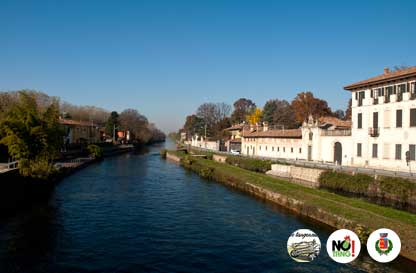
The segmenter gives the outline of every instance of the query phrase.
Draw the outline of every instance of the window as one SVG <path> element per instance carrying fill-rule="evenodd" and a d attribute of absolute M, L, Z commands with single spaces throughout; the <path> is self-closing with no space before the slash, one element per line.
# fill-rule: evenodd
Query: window
<path fill-rule="evenodd" d="M 302 153 L 302 148 L 299 148 L 299 153 Z"/>
<path fill-rule="evenodd" d="M 283 152 L 285 152 L 285 147 L 283 147 Z"/>
<path fill-rule="evenodd" d="M 274 146 L 272 146 L 272 152 L 274 152 Z"/>
<path fill-rule="evenodd" d="M 261 151 L 261 146 L 259 146 L 259 151 Z"/>
<path fill-rule="evenodd" d="M 401 160 L 402 149 L 402 145 L 400 144 L 396 144 L 395 147 L 395 159 L 397 160 Z"/>
<path fill-rule="evenodd" d="M 309 140 L 311 141 L 313 138 L 313 134 L 311 131 L 309 134 Z"/>
<path fill-rule="evenodd" d="M 358 129 L 361 129 L 362 127 L 362 113 L 358 113 L 357 119 L 358 119 L 357 123 L 358 125 Z"/>
<path fill-rule="evenodd" d="M 378 146 L 377 144 L 373 144 L 372 147 L 372 156 L 373 158 L 377 158 L 378 156 Z"/>
<path fill-rule="evenodd" d="M 416 127 L 416 108 L 412 108 L 414 109 L 410 109 L 410 127 Z"/>
<path fill-rule="evenodd" d="M 403 93 L 407 92 L 406 88 L 406 84 L 402 84 L 398 86 L 398 91 L 399 93 Z"/>
<path fill-rule="evenodd" d="M 361 157 L 362 155 L 362 143 L 357 143 L 357 157 Z"/>
<path fill-rule="evenodd" d="M 402 126 L 402 110 L 396 110 L 396 126 L 397 128 L 401 128 Z"/>
<path fill-rule="evenodd" d="M 280 147 L 277 147 L 277 151 L 279 152 L 280 151 Z"/>
<path fill-rule="evenodd" d="M 292 146 L 291 151 L 292 154 L 294 150 Z"/>
<path fill-rule="evenodd" d="M 409 157 L 410 155 L 410 160 L 414 160 L 412 161 L 416 160 L 416 145 L 412 144 L 414 145 L 409 145 L 409 150 L 410 154 Z"/>
<path fill-rule="evenodd" d="M 268 150 L 268 146 L 266 144 L 265 148 L 266 152 Z"/>

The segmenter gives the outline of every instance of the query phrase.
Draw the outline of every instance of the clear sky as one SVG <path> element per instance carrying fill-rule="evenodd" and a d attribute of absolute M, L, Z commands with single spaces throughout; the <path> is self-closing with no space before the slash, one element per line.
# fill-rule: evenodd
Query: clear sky
<path fill-rule="evenodd" d="M 317 96 L 327 100 L 333 109 L 345 109 L 350 94 L 342 89 L 344 85 L 382 73 L 383 67 L 399 65 L 416 65 L 416 1 L 243 1 L 157 1 L 110 1 L 100 0 L 42 1 L 0 0 L 0 90 L 36 89 L 61 98 L 72 103 L 94 105 L 118 111 L 128 108 L 136 108 L 165 131 L 176 130 L 182 125 L 186 115 L 192 113 L 202 102 L 226 102 L 231 104 L 240 97 L 250 98 L 261 106 L 270 98 L 292 99 L 299 91 L 310 90 Z"/>

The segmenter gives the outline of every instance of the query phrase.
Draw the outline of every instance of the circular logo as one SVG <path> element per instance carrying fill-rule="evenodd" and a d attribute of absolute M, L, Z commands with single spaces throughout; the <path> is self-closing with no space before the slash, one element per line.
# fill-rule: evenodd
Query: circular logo
<path fill-rule="evenodd" d="M 400 253 L 401 247 L 401 242 L 399 236 L 393 231 L 389 229 L 383 228 L 375 231 L 370 235 L 367 241 L 367 249 L 370 256 L 375 260 L 382 263 L 392 262 Z"/>
<path fill-rule="evenodd" d="M 314 260 L 318 256 L 320 252 L 321 244 L 318 236 L 312 231 L 308 229 L 299 229 L 292 233 L 288 239 L 287 244 L 287 249 L 290 257 L 294 260 L 298 262 L 310 262 Z"/>
<path fill-rule="evenodd" d="M 341 229 L 332 233 L 328 238 L 326 246 L 328 254 L 333 260 L 339 263 L 349 263 L 356 259 L 360 253 L 361 247 L 361 243 L 357 235 L 353 232 L 349 230 L 345 229 Z"/>

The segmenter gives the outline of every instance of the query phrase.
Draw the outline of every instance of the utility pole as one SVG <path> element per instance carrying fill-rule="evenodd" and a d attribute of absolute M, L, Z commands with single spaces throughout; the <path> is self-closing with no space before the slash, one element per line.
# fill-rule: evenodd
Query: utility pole
<path fill-rule="evenodd" d="M 115 142 L 115 132 L 116 128 L 115 124 L 113 124 L 113 145 Z"/>

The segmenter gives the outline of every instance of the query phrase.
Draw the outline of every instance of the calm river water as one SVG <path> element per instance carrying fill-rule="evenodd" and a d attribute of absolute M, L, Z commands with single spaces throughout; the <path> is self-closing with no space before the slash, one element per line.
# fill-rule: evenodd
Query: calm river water
<path fill-rule="evenodd" d="M 14 217 L 0 220 L 0 272 L 364 272 L 370 270 L 376 272 L 403 272 L 405 266 L 398 267 L 398 262 L 388 266 L 377 264 L 364 255 L 349 266 L 337 264 L 330 259 L 322 247 L 320 257 L 311 263 L 302 264 L 294 262 L 287 254 L 286 245 L 288 237 L 295 229 L 308 228 L 316 232 L 324 245 L 332 229 L 292 214 L 280 208 L 214 182 L 205 180 L 175 164 L 161 159 L 158 146 L 153 146 L 144 154 L 128 154 L 107 159 L 78 172 L 62 181 L 56 188 L 48 203 L 36 205 Z"/>

